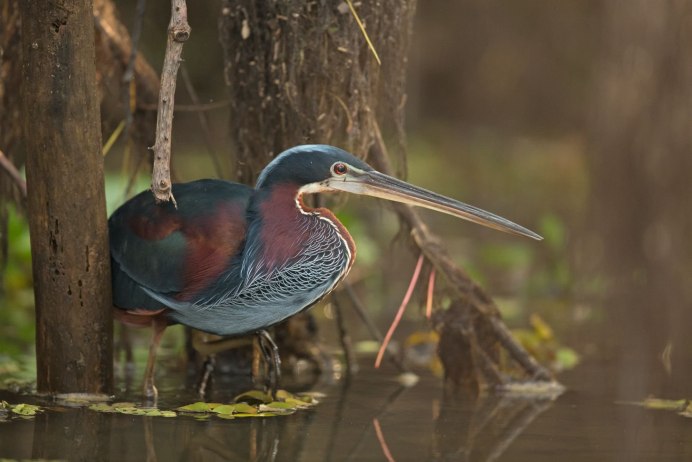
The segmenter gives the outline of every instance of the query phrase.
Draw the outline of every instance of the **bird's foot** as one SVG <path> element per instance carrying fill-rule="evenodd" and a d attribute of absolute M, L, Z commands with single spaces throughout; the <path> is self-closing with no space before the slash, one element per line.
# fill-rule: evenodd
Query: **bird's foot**
<path fill-rule="evenodd" d="M 158 396 L 158 391 L 153 382 L 153 381 L 149 382 L 145 381 L 143 389 L 145 399 L 147 403 L 151 403 L 155 404 L 157 400 Z"/>
<path fill-rule="evenodd" d="M 281 376 L 281 361 L 278 348 L 268 332 L 266 330 L 262 330 L 257 333 L 259 340 L 260 349 L 267 368 L 267 373 L 265 376 L 265 390 L 274 400 L 276 397 L 276 393 Z"/>

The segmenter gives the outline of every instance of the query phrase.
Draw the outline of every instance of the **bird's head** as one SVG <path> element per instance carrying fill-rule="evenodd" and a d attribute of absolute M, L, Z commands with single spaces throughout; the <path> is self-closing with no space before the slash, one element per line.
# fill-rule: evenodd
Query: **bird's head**
<path fill-rule="evenodd" d="M 258 178 L 256 188 L 261 189 L 284 183 L 292 183 L 299 186 L 299 194 L 342 191 L 355 194 L 370 196 L 434 210 L 502 231 L 527 236 L 541 241 L 541 236 L 525 228 L 499 216 L 475 207 L 424 189 L 377 171 L 361 160 L 346 151 L 327 145 L 305 145 L 294 147 L 283 152 L 267 165 Z"/>

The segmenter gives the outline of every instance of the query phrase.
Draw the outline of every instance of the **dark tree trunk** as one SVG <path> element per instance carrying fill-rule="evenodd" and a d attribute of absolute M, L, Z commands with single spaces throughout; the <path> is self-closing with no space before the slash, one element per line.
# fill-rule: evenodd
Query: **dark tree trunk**
<path fill-rule="evenodd" d="M 39 392 L 60 393 L 72 392 L 109 393 L 112 388 L 112 327 L 109 253 L 108 249 L 100 125 L 99 100 L 96 85 L 93 12 L 91 0 L 67 0 L 60 2 L 20 2 L 21 21 L 23 127 L 27 155 L 28 207 L 32 250 L 37 322 L 37 378 Z"/>

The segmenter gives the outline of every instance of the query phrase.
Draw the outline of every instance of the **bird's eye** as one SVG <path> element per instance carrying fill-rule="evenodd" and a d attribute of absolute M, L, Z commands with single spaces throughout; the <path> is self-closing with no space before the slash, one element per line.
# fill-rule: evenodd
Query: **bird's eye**
<path fill-rule="evenodd" d="M 335 175 L 339 175 L 340 176 L 346 174 L 348 171 L 348 167 L 346 164 L 341 162 L 336 162 L 332 167 L 332 171 Z"/>

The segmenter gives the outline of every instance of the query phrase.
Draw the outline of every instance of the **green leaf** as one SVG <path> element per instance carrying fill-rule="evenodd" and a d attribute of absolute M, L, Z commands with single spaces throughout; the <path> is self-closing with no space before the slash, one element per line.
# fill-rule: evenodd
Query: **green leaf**
<path fill-rule="evenodd" d="M 578 353 L 572 349 L 568 347 L 560 347 L 556 352 L 556 362 L 562 370 L 568 370 L 574 368 L 580 362 L 580 357 Z"/>
<path fill-rule="evenodd" d="M 210 412 L 215 408 L 219 406 L 219 403 L 214 403 L 197 402 L 177 408 L 176 410 L 184 412 L 203 413 Z M 211 404 L 215 405 L 212 407 L 209 405 Z"/>
<path fill-rule="evenodd" d="M 566 229 L 562 220 L 554 214 L 547 214 L 541 218 L 539 229 L 546 242 L 555 252 L 565 248 L 566 243 Z"/>
<path fill-rule="evenodd" d="M 242 413 L 257 413 L 257 408 L 254 407 L 246 403 L 242 402 L 241 403 L 237 403 L 218 406 L 212 411 L 215 413 L 225 415 L 235 414 Z"/>
<path fill-rule="evenodd" d="M 268 393 L 258 390 L 251 390 L 237 396 L 232 400 L 235 402 L 262 403 L 266 404 L 272 401 L 271 397 Z"/>
<path fill-rule="evenodd" d="M 89 406 L 88 409 L 99 412 L 114 412 L 114 408 L 110 405 L 105 403 L 100 403 L 98 404 L 94 404 Z"/>
<path fill-rule="evenodd" d="M 41 411 L 40 407 L 35 405 L 21 403 L 16 405 L 12 406 L 11 411 L 15 414 L 26 416 L 32 416 Z"/>
<path fill-rule="evenodd" d="M 684 412 L 688 405 L 689 401 L 684 399 L 678 400 L 671 400 L 649 397 L 639 404 L 649 409 L 662 410 L 667 410 L 680 412 Z"/>
<path fill-rule="evenodd" d="M 297 407 L 285 402 L 274 402 L 267 404 L 261 404 L 259 407 L 259 413 L 264 414 L 289 415 L 295 413 L 297 409 Z"/>

